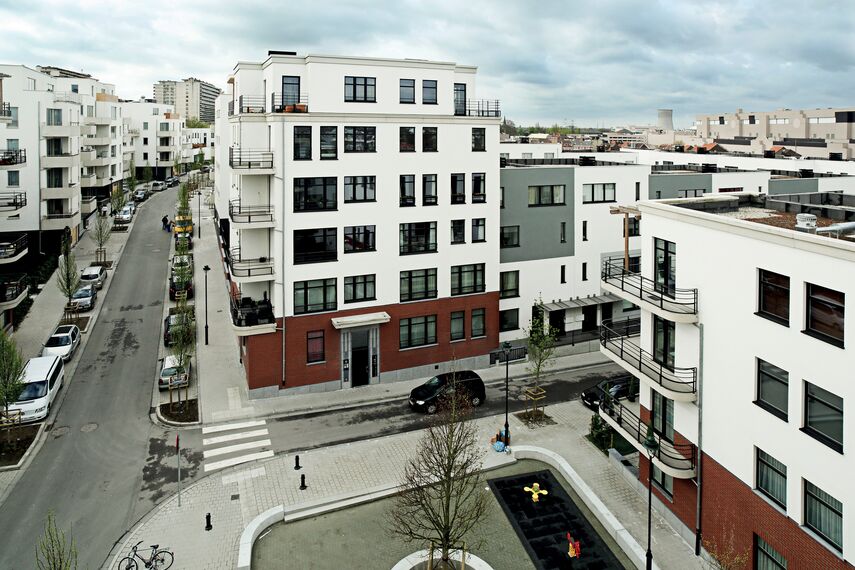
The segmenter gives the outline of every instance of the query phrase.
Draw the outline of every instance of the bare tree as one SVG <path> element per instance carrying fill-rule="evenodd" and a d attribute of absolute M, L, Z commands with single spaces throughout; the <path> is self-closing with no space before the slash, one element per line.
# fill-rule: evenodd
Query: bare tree
<path fill-rule="evenodd" d="M 534 379 L 534 387 L 539 387 L 541 377 L 552 364 L 555 350 L 555 338 L 558 332 L 556 328 L 544 323 L 543 309 L 540 309 L 532 317 L 529 327 L 525 331 L 527 335 L 526 342 L 528 353 L 528 370 Z M 538 298 L 538 305 L 542 305 L 542 300 Z"/>
<path fill-rule="evenodd" d="M 97 216 L 93 230 L 93 237 L 97 245 L 96 252 L 96 262 L 103 264 L 106 264 L 106 257 L 105 246 L 111 237 L 112 225 L 108 217 L 102 216 Z"/>
<path fill-rule="evenodd" d="M 114 214 L 122 210 L 126 204 L 127 200 L 124 190 L 121 186 L 121 183 L 112 190 L 110 198 L 111 203 L 111 207 Z"/>
<path fill-rule="evenodd" d="M 153 172 L 151 166 L 147 165 L 143 168 L 143 179 L 144 183 L 149 184 L 153 179 Z"/>
<path fill-rule="evenodd" d="M 72 309 L 72 302 L 74 294 L 80 286 L 80 278 L 75 258 L 71 250 L 70 243 L 67 238 L 63 241 L 62 250 L 62 256 L 60 257 L 57 272 L 57 282 L 60 290 L 66 298 L 67 302 L 66 307 L 66 319 L 69 319 Z"/>
<path fill-rule="evenodd" d="M 0 330 L 0 402 L 3 406 L 4 417 L 9 419 L 9 406 L 16 402 L 24 388 L 23 378 L 24 362 L 20 352 L 14 340 L 4 331 Z"/>
<path fill-rule="evenodd" d="M 78 566 L 78 552 L 71 532 L 67 538 L 64 531 L 57 528 L 54 513 L 49 512 L 45 521 L 44 532 L 36 547 L 36 567 L 40 570 L 75 570 Z"/>
<path fill-rule="evenodd" d="M 451 551 L 458 547 L 484 519 L 489 502 L 489 496 L 484 490 L 482 475 L 482 457 L 475 424 L 468 419 L 470 408 L 459 390 L 452 389 L 443 400 L 440 413 L 419 442 L 415 455 L 404 468 L 401 488 L 389 513 L 389 530 L 409 542 L 435 544 L 441 553 L 440 568 L 454 568 L 450 558 Z M 478 548 L 480 541 L 468 541 L 471 548 Z"/>
<path fill-rule="evenodd" d="M 710 556 L 705 562 L 705 566 L 710 570 L 743 570 L 748 567 L 750 555 L 748 550 L 739 551 L 735 545 L 734 528 L 730 528 L 728 536 L 720 542 L 715 539 L 708 539 L 703 542 L 704 548 Z"/>

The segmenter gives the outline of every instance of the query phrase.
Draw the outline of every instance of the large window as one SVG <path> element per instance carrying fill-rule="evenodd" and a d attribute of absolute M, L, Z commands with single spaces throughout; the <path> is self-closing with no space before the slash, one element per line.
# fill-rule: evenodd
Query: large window
<path fill-rule="evenodd" d="M 485 289 L 485 264 L 471 264 L 451 267 L 451 296 L 483 292 Z"/>
<path fill-rule="evenodd" d="M 805 408 L 804 412 L 805 424 L 802 430 L 823 443 L 842 454 L 843 448 L 843 398 L 806 381 L 805 384 Z"/>
<path fill-rule="evenodd" d="M 376 127 L 364 126 L 351 126 L 353 127 L 344 126 L 344 153 L 353 153 L 376 152 Z"/>
<path fill-rule="evenodd" d="M 565 205 L 565 185 L 544 185 L 540 186 L 528 186 L 528 203 L 529 207 L 538 206 L 542 206 Z"/>
<path fill-rule="evenodd" d="M 654 432 L 658 434 L 663 438 L 670 442 L 674 442 L 674 401 L 651 389 L 652 401 L 652 427 Z"/>
<path fill-rule="evenodd" d="M 361 77 L 345 76 L 345 102 L 376 102 L 376 78 L 372 77 Z"/>
<path fill-rule="evenodd" d="M 596 184 L 583 184 L 583 203 L 593 203 L 612 202 L 616 201 L 615 194 L 615 183 L 600 183 Z"/>
<path fill-rule="evenodd" d="M 344 303 L 359 302 L 373 300 L 376 298 L 375 287 L 375 274 L 366 274 L 368 275 L 350 276 L 344 277 Z"/>
<path fill-rule="evenodd" d="M 486 128 L 472 128 L 472 151 L 486 151 Z"/>
<path fill-rule="evenodd" d="M 414 223 L 404 223 L 400 224 L 400 255 L 437 252 L 437 247 L 436 232 L 437 226 L 437 222 L 418 222 Z"/>
<path fill-rule="evenodd" d="M 318 229 L 298 230 L 294 230 L 294 264 L 300 264 L 333 261 L 337 260 L 337 228 L 316 228 Z"/>
<path fill-rule="evenodd" d="M 472 232 L 471 239 L 472 243 L 486 242 L 486 218 L 476 218 L 472 220 Z"/>
<path fill-rule="evenodd" d="M 806 282 L 807 293 L 806 308 L 806 333 L 836 346 L 843 347 L 844 339 L 844 314 L 845 294 L 834 290 Z"/>
<path fill-rule="evenodd" d="M 520 247 L 520 226 L 503 226 L 500 230 L 500 248 Z"/>
<path fill-rule="evenodd" d="M 298 76 L 282 76 L 282 106 L 296 105 L 300 103 L 300 84 L 301 78 Z"/>
<path fill-rule="evenodd" d="M 511 298 L 519 296 L 519 270 L 512 271 L 500 272 L 500 298 Z"/>
<path fill-rule="evenodd" d="M 628 237 L 635 237 L 640 236 L 640 219 L 630 216 L 628 219 L 626 224 L 624 224 L 622 228 L 623 232 L 623 237 L 627 237 L 627 228 L 628 230 Z"/>
<path fill-rule="evenodd" d="M 437 188 L 437 174 L 424 174 L 422 182 L 423 197 L 422 204 L 423 206 L 432 205 L 438 205 Z"/>
<path fill-rule="evenodd" d="M 294 160 L 311 160 L 312 156 L 312 126 L 294 126 Z"/>
<path fill-rule="evenodd" d="M 654 238 L 654 287 L 656 291 L 671 297 L 675 296 L 676 288 L 676 244 L 672 242 L 659 238 Z"/>
<path fill-rule="evenodd" d="M 472 203 L 486 203 L 486 196 L 485 173 L 472 173 Z"/>
<path fill-rule="evenodd" d="M 375 242 L 375 236 L 376 234 L 374 225 L 366 225 L 362 226 L 346 226 L 344 229 L 344 252 L 348 253 L 370 251 L 375 251 L 376 247 Z"/>
<path fill-rule="evenodd" d="M 63 184 L 62 168 L 50 168 L 46 170 L 47 186 L 49 188 L 61 188 Z"/>
<path fill-rule="evenodd" d="M 423 80 L 422 83 L 422 104 L 437 104 L 437 80 Z"/>
<path fill-rule="evenodd" d="M 756 452 L 756 488 L 775 503 L 786 510 L 787 498 L 787 466 L 757 447 Z"/>
<path fill-rule="evenodd" d="M 316 178 L 294 178 L 294 212 L 307 211 L 312 211 L 335 210 L 337 207 L 337 177 L 320 177 Z"/>
<path fill-rule="evenodd" d="M 437 268 L 424 269 L 405 271 L 400 272 L 400 298 L 401 302 L 420 300 L 437 297 Z"/>
<path fill-rule="evenodd" d="M 759 276 L 758 315 L 786 325 L 789 321 L 790 277 L 759 268 Z"/>
<path fill-rule="evenodd" d="M 337 159 L 337 126 L 320 126 L 320 160 L 332 160 Z"/>
<path fill-rule="evenodd" d="M 7 187 L 19 187 L 20 183 L 20 171 L 15 170 L 15 171 L 9 170 L 11 171 L 7 171 Z"/>
<path fill-rule="evenodd" d="M 503 310 L 499 312 L 499 327 L 501 332 L 513 331 L 519 329 L 519 309 L 513 309 Z"/>
<path fill-rule="evenodd" d="M 415 127 L 400 127 L 399 130 L 400 133 L 399 138 L 399 148 L 400 152 L 415 152 Z"/>
<path fill-rule="evenodd" d="M 422 144 L 422 152 L 438 152 L 438 127 L 422 127 L 422 133 L 423 137 Z"/>
<path fill-rule="evenodd" d="M 399 89 L 400 95 L 400 103 L 407 104 L 415 103 L 415 79 L 400 79 Z"/>
<path fill-rule="evenodd" d="M 318 331 L 307 331 L 307 363 L 321 362 L 325 361 L 324 330 Z"/>
<path fill-rule="evenodd" d="M 450 315 L 450 340 L 453 341 L 465 339 L 465 311 L 453 311 Z"/>
<path fill-rule="evenodd" d="M 471 323 L 470 334 L 471 338 L 476 338 L 486 336 L 485 319 L 486 310 L 483 308 L 478 308 L 476 309 L 472 309 L 471 316 Z"/>
<path fill-rule="evenodd" d="M 451 175 L 451 204 L 465 204 L 466 200 L 465 193 L 465 174 L 456 173 Z"/>
<path fill-rule="evenodd" d="M 768 411 L 786 421 L 788 417 L 788 372 L 758 358 L 757 363 L 757 399 L 755 403 Z"/>
<path fill-rule="evenodd" d="M 804 484 L 804 509 L 805 525 L 817 533 L 832 545 L 836 549 L 842 552 L 843 503 L 805 479 Z"/>
<path fill-rule="evenodd" d="M 337 307 L 336 292 L 336 278 L 330 278 L 328 279 L 320 279 L 296 282 L 294 284 L 294 313 L 299 314 L 335 310 Z"/>
<path fill-rule="evenodd" d="M 46 124 L 49 126 L 62 126 L 62 109 L 55 109 L 47 108 L 46 111 Z"/>
<path fill-rule="evenodd" d="M 675 322 L 664 319 L 657 315 L 653 315 L 653 357 L 656 362 L 671 370 L 674 368 L 675 338 Z"/>
<path fill-rule="evenodd" d="M 375 176 L 346 176 L 344 179 L 344 203 L 365 202 L 372 202 L 376 200 L 375 195 Z"/>
<path fill-rule="evenodd" d="M 400 206 L 405 207 L 416 206 L 415 187 L 415 175 L 401 175 L 399 181 L 399 186 Z"/>
<path fill-rule="evenodd" d="M 423 316 L 401 319 L 399 325 L 400 339 L 399 348 L 408 348 L 422 346 L 436 343 L 436 315 Z"/>
<path fill-rule="evenodd" d="M 451 244 L 465 244 L 465 219 L 459 219 L 457 220 L 451 220 Z"/>
<path fill-rule="evenodd" d="M 759 536 L 755 534 L 755 554 L 754 552 L 756 570 L 787 570 L 787 560 L 770 545 Z"/>
<path fill-rule="evenodd" d="M 673 496 L 673 478 L 670 476 L 664 473 L 657 467 L 651 463 L 651 479 L 656 487 L 670 497 Z"/>

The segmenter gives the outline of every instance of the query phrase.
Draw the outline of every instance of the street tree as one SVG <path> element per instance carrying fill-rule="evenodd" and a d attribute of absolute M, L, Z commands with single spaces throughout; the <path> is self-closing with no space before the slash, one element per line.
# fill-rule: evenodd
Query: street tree
<path fill-rule="evenodd" d="M 71 531 L 67 537 L 65 532 L 57 527 L 54 512 L 49 512 L 45 521 L 44 532 L 36 547 L 36 566 L 38 570 L 75 570 L 78 566 L 78 553 Z"/>
<path fill-rule="evenodd" d="M 179 186 L 177 215 L 181 216 L 185 216 L 189 217 L 191 215 L 190 210 L 190 191 L 192 182 L 188 180 Z"/>
<path fill-rule="evenodd" d="M 65 238 L 62 245 L 62 254 L 59 260 L 57 272 L 57 282 L 60 290 L 66 298 L 66 320 L 70 320 L 73 309 L 72 302 L 74 294 L 80 286 L 80 278 L 76 262 L 74 255 L 71 251 L 70 240 Z"/>
<path fill-rule="evenodd" d="M 14 340 L 4 331 L 0 330 L 0 403 L 2 403 L 4 417 L 9 419 L 9 407 L 16 402 L 24 388 L 23 376 L 24 362 L 20 352 Z"/>
<path fill-rule="evenodd" d="M 195 117 L 188 117 L 185 123 L 186 128 L 209 128 L 210 124 L 203 121 Z"/>
<path fill-rule="evenodd" d="M 111 237 L 112 225 L 109 218 L 105 216 L 97 216 L 93 230 L 93 237 L 97 245 L 96 252 L 96 263 L 106 264 L 106 257 L 105 246 Z"/>
<path fill-rule="evenodd" d="M 540 379 L 548 368 L 552 366 L 555 353 L 555 339 L 558 333 L 557 329 L 545 323 L 542 308 L 532 316 L 529 327 L 525 330 L 528 355 L 528 364 L 527 368 L 534 380 L 534 387 L 539 387 Z M 542 306 L 542 300 L 538 298 L 538 306 Z"/>
<path fill-rule="evenodd" d="M 405 466 L 399 491 L 389 512 L 389 531 L 409 543 L 434 544 L 442 556 L 438 566 L 433 568 L 454 568 L 449 555 L 465 542 L 470 549 L 478 549 L 482 541 L 470 538 L 485 517 L 489 503 L 489 495 L 484 489 L 484 482 L 481 474 L 483 455 L 478 441 L 476 425 L 468 418 L 471 409 L 461 391 L 452 390 L 442 402 L 439 413 L 419 441 L 414 457 Z"/>
<path fill-rule="evenodd" d="M 142 173 L 144 183 L 149 184 L 153 179 L 153 172 L 151 166 L 147 165 L 143 168 L 143 175 Z"/>
<path fill-rule="evenodd" d="M 136 189 L 137 182 L 136 173 L 135 163 L 132 157 L 129 166 L 129 173 L 126 179 L 128 183 L 129 189 L 133 193 Z"/>
<path fill-rule="evenodd" d="M 123 188 L 119 184 L 112 190 L 110 198 L 112 211 L 114 214 L 120 212 L 127 202 L 127 198 Z"/>
<path fill-rule="evenodd" d="M 170 329 L 170 337 L 172 354 L 176 357 L 178 366 L 181 370 L 186 370 L 194 352 L 196 339 L 195 323 L 193 317 L 193 309 L 187 305 L 186 297 L 180 296 L 177 300 L 177 305 L 174 313 L 178 316 L 176 325 Z M 185 392 L 185 401 L 189 395 L 189 375 L 188 382 Z M 178 390 L 178 398 L 179 404 L 182 400 L 180 387 Z M 190 272 L 189 268 L 184 268 L 180 271 L 185 271 Z M 180 277 L 188 278 L 186 273 Z"/>

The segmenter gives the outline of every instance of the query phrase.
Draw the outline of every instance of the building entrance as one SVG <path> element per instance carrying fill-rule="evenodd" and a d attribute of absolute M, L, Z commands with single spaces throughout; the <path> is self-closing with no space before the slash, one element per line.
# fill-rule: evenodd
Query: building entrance
<path fill-rule="evenodd" d="M 370 367 L 369 348 L 369 335 L 368 330 L 356 330 L 351 332 L 351 362 L 352 386 L 355 387 L 369 384 L 371 375 Z"/>

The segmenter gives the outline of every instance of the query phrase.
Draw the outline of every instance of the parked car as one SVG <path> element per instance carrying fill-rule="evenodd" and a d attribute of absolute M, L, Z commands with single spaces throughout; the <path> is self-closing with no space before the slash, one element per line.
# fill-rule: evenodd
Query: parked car
<path fill-rule="evenodd" d="M 59 356 L 64 361 L 68 361 L 72 356 L 79 344 L 81 339 L 81 333 L 79 328 L 75 325 L 59 325 L 45 343 L 41 352 L 41 356 Z"/>
<path fill-rule="evenodd" d="M 135 215 L 136 211 L 136 203 L 134 201 L 128 202 L 125 207 L 129 209 L 132 217 Z"/>
<path fill-rule="evenodd" d="M 178 186 L 180 182 L 178 177 L 174 176 L 169 178 L 166 182 L 166 186 L 169 187 L 174 187 Z"/>
<path fill-rule="evenodd" d="M 163 360 L 158 382 L 158 389 L 165 390 L 171 386 L 175 388 L 188 386 L 191 373 L 191 363 L 189 359 L 186 362 L 185 366 L 180 366 L 177 356 L 171 355 L 167 355 Z"/>
<path fill-rule="evenodd" d="M 93 285 L 98 289 L 102 289 L 107 277 L 107 271 L 103 266 L 92 265 L 82 270 L 80 280 L 83 285 Z"/>
<path fill-rule="evenodd" d="M 72 304 L 76 306 L 78 310 L 82 310 L 86 311 L 94 309 L 97 297 L 97 289 L 92 285 L 85 285 L 80 287 L 79 287 L 72 297 Z"/>
<path fill-rule="evenodd" d="M 189 269 L 190 275 L 192 275 L 194 265 L 193 262 L 193 255 L 176 255 L 172 257 L 171 264 L 171 272 L 174 273 L 182 269 L 187 268 Z"/>
<path fill-rule="evenodd" d="M 486 400 L 486 390 L 482 380 L 478 374 L 470 370 L 464 370 L 439 374 L 411 391 L 409 399 L 409 406 L 415 410 L 432 414 L 437 412 L 443 396 L 447 395 L 452 389 L 456 389 L 466 395 L 472 406 L 480 406 Z"/>
<path fill-rule="evenodd" d="M 24 387 L 16 402 L 8 407 L 10 411 L 18 411 L 22 413 L 22 422 L 38 421 L 48 417 L 51 405 L 62 386 L 64 378 L 64 367 L 62 359 L 57 356 L 43 356 L 30 359 L 25 366 L 22 377 Z"/>
<path fill-rule="evenodd" d="M 169 281 L 169 299 L 175 301 L 177 292 L 186 291 L 187 293 L 187 298 L 192 299 L 194 295 L 193 284 L 192 278 L 186 281 L 178 280 L 175 275 L 171 275 Z"/>
<path fill-rule="evenodd" d="M 191 234 L 181 234 L 175 233 L 175 242 L 176 250 L 182 247 L 186 247 L 188 251 L 193 251 L 193 242 Z"/>
<path fill-rule="evenodd" d="M 163 191 L 166 187 L 165 183 L 161 181 L 155 181 L 153 182 L 152 183 L 151 190 L 154 192 L 158 192 Z"/>
<path fill-rule="evenodd" d="M 633 382 L 632 376 L 627 375 L 612 379 L 605 380 L 594 386 L 585 390 L 581 394 L 581 399 L 584 405 L 594 410 L 598 409 L 604 394 L 608 393 L 613 400 L 627 399 L 630 394 L 630 384 L 634 386 L 632 397 L 637 398 L 639 391 L 639 383 L 637 379 Z"/>
<path fill-rule="evenodd" d="M 207 173 L 211 171 L 211 167 L 207 165 L 206 165 L 201 168 L 201 172 L 203 173 Z"/>
<path fill-rule="evenodd" d="M 115 215 L 114 221 L 117 223 L 122 223 L 129 224 L 132 220 L 133 215 L 131 209 L 126 205 L 122 210 Z"/>
<path fill-rule="evenodd" d="M 141 190 L 136 190 L 133 194 L 133 200 L 136 202 L 142 202 L 146 200 L 148 196 L 147 192 L 143 189 L 139 189 Z"/>
<path fill-rule="evenodd" d="M 192 312 L 189 313 L 168 315 L 164 320 L 164 328 L 163 339 L 165 347 L 170 347 L 172 344 L 175 331 L 186 322 L 193 330 L 195 337 L 195 330 L 196 324 Z"/>

